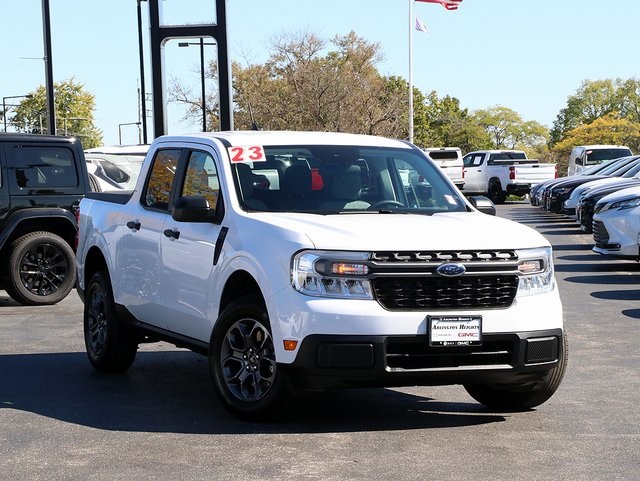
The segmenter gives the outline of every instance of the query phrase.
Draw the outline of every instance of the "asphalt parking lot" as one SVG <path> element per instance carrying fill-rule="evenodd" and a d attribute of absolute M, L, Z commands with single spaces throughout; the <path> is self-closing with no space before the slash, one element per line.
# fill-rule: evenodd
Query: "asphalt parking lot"
<path fill-rule="evenodd" d="M 205 358 L 166 344 L 144 346 L 127 375 L 107 376 L 94 373 L 86 358 L 82 336 L 82 305 L 75 291 L 58 305 L 46 307 L 19 307 L 1 290 L 0 297 L 0 480 L 174 480 L 178 479 L 381 480 L 640 480 L 640 422 L 637 414 L 640 389 L 640 351 L 635 333 L 640 323 L 640 263 L 606 259 L 591 251 L 591 238 L 565 217 L 543 212 L 525 203 L 499 205 L 498 214 L 536 228 L 553 243 L 570 347 L 569 367 L 561 388 L 545 405 L 525 413 L 488 412 L 472 400 L 460 386 L 338 391 L 309 398 L 288 418 L 278 422 L 253 424 L 240 422 L 226 413 L 213 397 Z"/>

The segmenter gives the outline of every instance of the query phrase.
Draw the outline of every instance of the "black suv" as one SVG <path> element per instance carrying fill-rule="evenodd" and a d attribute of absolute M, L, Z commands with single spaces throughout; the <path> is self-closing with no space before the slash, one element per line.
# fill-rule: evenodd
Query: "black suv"
<path fill-rule="evenodd" d="M 0 133 L 0 289 L 4 289 L 17 302 L 27 305 L 41 305 L 57 303 L 65 297 L 75 285 L 75 243 L 77 228 L 75 210 L 81 199 L 90 188 L 86 163 L 80 141 L 76 138 L 40 135 Z"/>

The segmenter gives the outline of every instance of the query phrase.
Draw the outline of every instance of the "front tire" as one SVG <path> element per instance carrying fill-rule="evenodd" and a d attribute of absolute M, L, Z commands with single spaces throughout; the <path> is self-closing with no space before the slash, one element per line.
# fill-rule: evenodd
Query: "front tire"
<path fill-rule="evenodd" d="M 270 418 L 283 407 L 287 391 L 283 373 L 277 368 L 274 344 L 266 308 L 262 299 L 256 296 L 246 296 L 231 303 L 222 313 L 216 324 L 211 338 L 209 360 L 210 370 L 216 394 L 226 409 L 239 418 L 253 421 Z"/>
<path fill-rule="evenodd" d="M 22 236 L 12 243 L 6 270 L 6 290 L 11 298 L 24 305 L 49 305 L 57 303 L 66 297 L 74 286 L 76 277 L 75 260 L 75 254 L 67 242 L 59 236 L 51 232 L 37 231 Z"/>
<path fill-rule="evenodd" d="M 525 411 L 540 405 L 547 401 L 556 391 L 560 385 L 568 363 L 568 343 L 566 333 L 563 337 L 563 344 L 557 365 L 542 376 L 539 381 L 526 384 L 509 384 L 477 385 L 465 384 L 464 388 L 475 400 L 491 409 L 506 411 Z"/>
<path fill-rule="evenodd" d="M 135 335 L 126 328 L 116 314 L 112 291 L 108 273 L 103 270 L 94 274 L 88 284 L 84 304 L 84 331 L 85 345 L 89 360 L 93 367 L 99 372 L 124 372 L 130 368 L 136 356 L 138 345 Z"/>

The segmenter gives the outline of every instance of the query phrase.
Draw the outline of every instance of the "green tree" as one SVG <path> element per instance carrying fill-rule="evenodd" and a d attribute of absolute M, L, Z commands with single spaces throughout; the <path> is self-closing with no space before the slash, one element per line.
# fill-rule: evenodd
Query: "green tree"
<path fill-rule="evenodd" d="M 550 134 L 550 141 L 552 146 L 564 140 L 570 131 L 582 125 L 589 125 L 598 118 L 615 112 L 621 118 L 627 118 L 632 122 L 640 122 L 640 80 L 636 79 L 623 80 L 618 78 L 591 81 L 585 79 L 574 95 L 568 97 L 566 107 L 561 110 L 553 124 Z"/>
<path fill-rule="evenodd" d="M 520 115 L 512 109 L 502 106 L 497 106 L 484 110 L 476 110 L 473 115 L 476 121 L 487 133 L 490 137 L 492 144 L 492 148 L 499 149 L 521 149 L 528 152 L 539 150 L 540 146 L 546 144 L 548 135 L 548 130 L 542 125 L 535 121 L 524 121 Z"/>
<path fill-rule="evenodd" d="M 76 82 L 72 78 L 67 80 L 54 84 L 54 96 L 56 123 L 56 135 L 62 135 L 75 136 L 81 139 L 84 148 L 96 147 L 102 144 L 102 132 L 94 126 L 94 120 L 95 100 L 94 95 L 84 90 L 84 85 Z M 18 131 L 41 134 L 48 132 L 48 123 L 46 91 L 44 86 L 40 86 L 19 104 L 11 120 Z"/>
<path fill-rule="evenodd" d="M 416 128 L 415 143 L 422 147 L 431 147 L 454 146 L 460 147 L 464 152 L 490 147 L 491 143 L 488 135 L 469 113 L 468 109 L 461 108 L 458 99 L 447 95 L 442 98 L 438 97 L 437 92 L 431 91 L 423 100 L 421 108 L 425 120 L 420 123 L 416 122 Z M 420 111 L 416 108 L 416 114 Z"/>

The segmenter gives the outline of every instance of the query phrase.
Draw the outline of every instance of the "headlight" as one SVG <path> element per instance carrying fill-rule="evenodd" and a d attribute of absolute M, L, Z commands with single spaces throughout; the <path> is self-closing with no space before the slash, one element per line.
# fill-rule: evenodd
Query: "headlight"
<path fill-rule="evenodd" d="M 552 253 L 551 247 L 538 248 L 518 250 L 517 253 L 519 259 L 518 270 L 520 274 L 517 296 L 527 296 L 552 291 L 555 285 L 554 276 Z"/>
<path fill-rule="evenodd" d="M 634 198 L 629 198 L 621 200 L 616 202 L 603 204 L 599 211 L 600 212 L 604 212 L 610 210 L 624 210 L 634 208 L 640 206 L 640 197 L 632 197 Z"/>
<path fill-rule="evenodd" d="M 321 251 L 303 251 L 294 256 L 292 264 L 292 284 L 295 289 L 304 294 L 319 297 L 362 299 L 373 299 L 370 281 L 366 277 L 369 272 L 369 267 L 366 261 L 370 258 L 370 254 L 365 252 Z"/>

